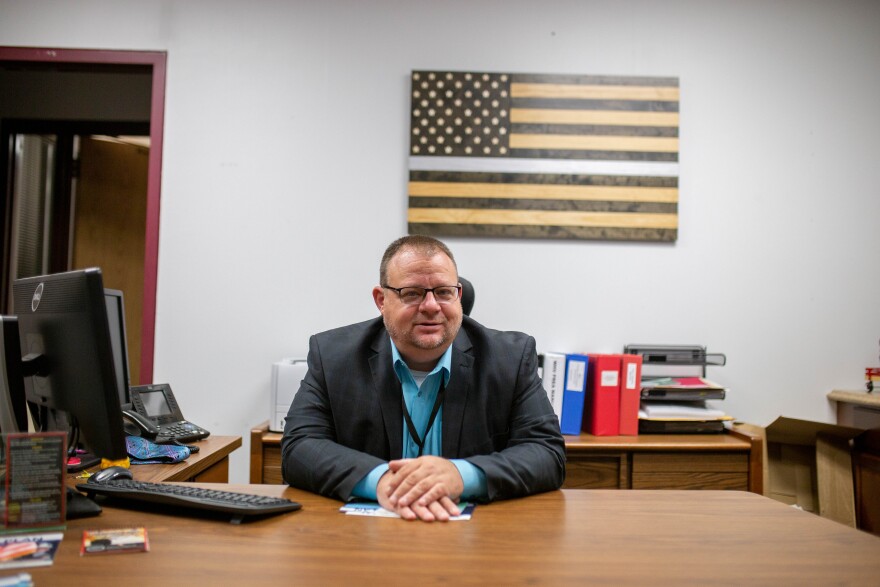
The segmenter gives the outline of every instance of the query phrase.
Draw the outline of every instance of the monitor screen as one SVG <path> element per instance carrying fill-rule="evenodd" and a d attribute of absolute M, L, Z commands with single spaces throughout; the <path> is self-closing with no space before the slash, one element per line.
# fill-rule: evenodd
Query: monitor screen
<path fill-rule="evenodd" d="M 117 374 L 114 360 L 101 269 L 93 268 L 65 273 L 14 280 L 13 288 L 14 310 L 18 319 L 21 348 L 26 372 L 36 374 L 24 377 L 27 399 L 41 416 L 38 430 L 62 430 L 72 433 L 72 444 L 80 439 L 86 448 L 99 457 L 116 460 L 127 457 L 121 412 Z"/>
<path fill-rule="evenodd" d="M 130 396 L 130 377 L 125 325 L 123 292 L 119 290 L 105 289 L 105 299 L 111 343 L 116 373 L 117 384 L 121 406 L 125 409 L 131 401 Z"/>

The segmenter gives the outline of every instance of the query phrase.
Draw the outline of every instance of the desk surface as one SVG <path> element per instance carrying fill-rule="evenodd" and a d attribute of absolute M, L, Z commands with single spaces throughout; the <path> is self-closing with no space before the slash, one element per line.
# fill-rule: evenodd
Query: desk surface
<path fill-rule="evenodd" d="M 193 478 L 229 456 L 236 449 L 242 446 L 242 438 L 238 436 L 218 436 L 212 435 L 191 444 L 199 447 L 199 452 L 192 454 L 183 462 L 171 464 L 139 465 L 131 465 L 137 479 L 143 481 L 159 482 L 166 481 L 185 481 Z"/>
<path fill-rule="evenodd" d="M 455 585 L 479 582 L 486 585 L 559 584 L 733 584 L 737 585 L 840 584 L 875 584 L 880 573 L 880 538 L 795 509 L 753 493 L 730 491 L 603 491 L 565 490 L 477 507 L 471 521 L 432 524 L 343 515 L 337 511 L 341 503 L 280 485 L 239 485 L 228 489 L 288 497 L 304 504 L 301 511 L 236 526 L 220 520 L 184 517 L 107 507 L 101 517 L 70 522 L 53 567 L 29 569 L 37 585 L 82 585 L 99 577 L 106 584 L 196 584 L 227 585 L 295 583 L 299 585 L 353 584 Z M 79 556 L 80 537 L 84 528 L 115 528 L 139 525 L 148 528 L 151 553 Z"/>
<path fill-rule="evenodd" d="M 242 446 L 242 438 L 238 436 L 218 436 L 212 435 L 191 444 L 199 446 L 199 452 L 191 454 L 186 460 L 178 463 L 168 464 L 132 465 L 131 468 L 137 480 L 150 482 L 186 481 L 194 478 L 229 457 L 230 453 Z M 69 474 L 69 482 L 73 484 L 80 482 L 76 474 Z M 97 466 L 88 470 L 92 472 L 99 470 Z"/>

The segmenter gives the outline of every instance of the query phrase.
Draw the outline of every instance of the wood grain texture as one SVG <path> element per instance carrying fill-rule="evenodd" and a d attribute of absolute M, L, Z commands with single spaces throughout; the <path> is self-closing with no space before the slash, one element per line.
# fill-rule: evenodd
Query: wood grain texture
<path fill-rule="evenodd" d="M 386 585 L 709 585 L 874 585 L 880 573 L 880 538 L 749 493 L 733 491 L 556 491 L 526 498 L 478 506 L 471 521 L 444 524 L 345 516 L 338 512 L 339 502 L 278 485 L 221 486 L 225 489 L 288 497 L 304 504 L 301 511 L 236 526 L 220 520 L 105 507 L 99 523 L 104 527 L 145 526 L 150 536 L 151 553 L 88 558 L 78 555 L 82 529 L 94 526 L 95 518 L 70 521 L 53 566 L 29 569 L 36 585 L 81 585 L 98 580 L 107 584 L 143 585 L 170 584 L 241 585 Z"/>
<path fill-rule="evenodd" d="M 633 476 L 637 466 L 641 476 L 637 485 L 659 489 L 746 489 L 760 494 L 763 488 L 761 443 L 753 444 L 754 438 L 745 431 L 730 434 L 700 435 L 594 436 L 585 433 L 575 436 L 565 436 L 567 459 L 564 489 L 633 489 Z M 280 449 L 281 433 L 268 432 L 268 421 L 252 429 L 251 443 L 252 459 L 256 453 L 263 469 L 254 475 L 255 460 L 251 461 L 252 483 L 282 483 L 280 468 Z M 689 478 L 691 471 L 698 476 Z M 651 480 L 648 476 L 658 474 Z"/>
<path fill-rule="evenodd" d="M 151 482 L 180 481 L 228 482 L 228 458 L 233 451 L 242 446 L 242 439 L 238 436 L 218 436 L 212 435 L 202 440 L 191 444 L 199 447 L 199 452 L 192 454 L 184 461 L 172 464 L 132 465 L 131 468 L 136 480 Z M 68 484 L 74 485 L 83 481 L 70 474 L 68 478 Z M 89 471 L 95 472 L 96 468 Z"/>
<path fill-rule="evenodd" d="M 679 82 L 673 77 L 648 77 L 524 74 L 490 72 L 412 71 L 409 147 L 411 179 L 421 182 L 409 184 L 409 232 L 440 236 L 668 242 L 678 238 Z M 650 188 L 600 189 L 617 184 Z M 630 215 L 632 220 L 599 216 L 594 214 Z M 667 206 L 628 205 L 654 203 Z M 414 177 L 426 171 L 432 176 Z M 467 217 L 466 211 L 481 213 Z"/>
<path fill-rule="evenodd" d="M 665 187 L 618 186 L 586 185 L 509 184 L 463 182 L 409 182 L 409 197 L 440 196 L 450 198 L 484 198 L 529 199 L 596 200 L 615 201 L 674 203 L 678 202 L 678 189 Z"/>

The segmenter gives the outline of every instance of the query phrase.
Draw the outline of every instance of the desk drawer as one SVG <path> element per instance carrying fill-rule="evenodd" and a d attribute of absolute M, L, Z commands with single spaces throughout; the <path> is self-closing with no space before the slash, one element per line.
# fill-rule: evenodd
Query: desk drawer
<path fill-rule="evenodd" d="M 632 459 L 632 489 L 715 489 L 748 490 L 748 455 L 743 453 L 677 452 L 675 453 L 634 453 Z"/>

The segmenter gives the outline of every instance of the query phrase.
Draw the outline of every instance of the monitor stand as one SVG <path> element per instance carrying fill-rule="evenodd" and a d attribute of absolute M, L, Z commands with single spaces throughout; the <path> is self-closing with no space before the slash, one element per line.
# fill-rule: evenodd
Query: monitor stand
<path fill-rule="evenodd" d="M 73 489 L 68 487 L 67 492 L 66 519 L 69 520 L 80 518 L 91 517 L 99 515 L 103 509 L 98 504 L 84 495 Z"/>
<path fill-rule="evenodd" d="M 72 488 L 68 487 L 67 492 L 66 519 L 70 520 L 80 518 L 96 516 L 100 514 L 102 509 L 97 503 Z M 83 470 L 101 464 L 101 459 L 89 453 L 81 453 L 68 458 L 67 471 L 69 473 L 79 472 Z"/>

